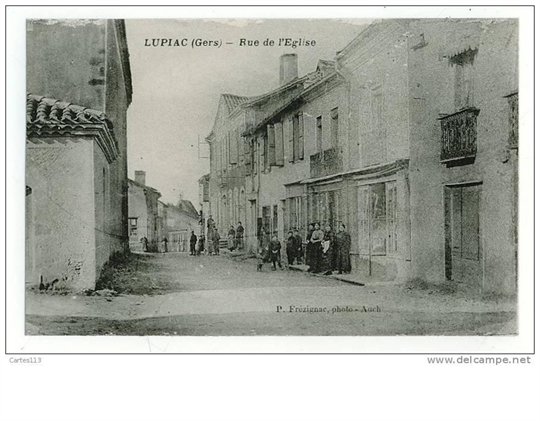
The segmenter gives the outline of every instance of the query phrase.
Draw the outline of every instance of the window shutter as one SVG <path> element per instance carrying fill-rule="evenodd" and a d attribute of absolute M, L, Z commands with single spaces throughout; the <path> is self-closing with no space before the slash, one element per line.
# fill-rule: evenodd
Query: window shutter
<path fill-rule="evenodd" d="M 244 155 L 244 162 L 246 169 L 246 174 L 251 174 L 251 140 L 248 138 L 244 138 L 243 136 L 242 140 Z"/>
<path fill-rule="evenodd" d="M 269 166 L 275 165 L 276 163 L 276 156 L 275 139 L 275 135 L 274 126 L 272 125 L 268 125 L 267 128 L 267 134 L 269 149 Z"/>
<path fill-rule="evenodd" d="M 265 143 L 265 136 L 260 136 L 258 139 L 259 150 L 260 154 L 260 169 L 262 173 L 266 168 L 265 159 L 265 151 L 266 147 Z"/>
<path fill-rule="evenodd" d="M 289 162 L 294 162 L 294 149 L 293 128 L 293 118 L 292 116 L 287 119 L 287 129 L 286 133 L 288 141 L 288 158 Z"/>
<path fill-rule="evenodd" d="M 280 122 L 274 124 L 275 144 L 276 165 L 280 166 L 284 166 L 284 153 L 283 130 L 283 124 Z"/>
<path fill-rule="evenodd" d="M 302 113 L 300 113 L 298 117 L 299 121 L 298 138 L 298 154 L 297 152 L 298 159 L 303 160 L 304 158 L 304 117 Z"/>

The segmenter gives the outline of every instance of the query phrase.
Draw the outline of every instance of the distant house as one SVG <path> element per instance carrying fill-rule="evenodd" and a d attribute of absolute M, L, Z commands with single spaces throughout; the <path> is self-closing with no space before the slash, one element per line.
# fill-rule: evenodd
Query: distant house
<path fill-rule="evenodd" d="M 129 215 L 128 219 L 129 239 L 130 251 L 146 251 L 154 252 L 158 251 L 160 241 L 162 236 L 160 231 L 161 227 L 160 217 L 158 211 L 158 200 L 161 196 L 160 192 L 153 188 L 146 185 L 146 173 L 143 171 L 135 171 L 135 180 L 128 179 L 128 209 Z M 145 250 L 142 239 L 146 239 L 147 246 Z"/>
<path fill-rule="evenodd" d="M 165 204 L 160 202 L 160 206 L 163 206 L 163 237 L 168 239 L 168 251 L 181 252 L 189 251 L 189 237 L 192 231 L 198 234 L 200 230 L 199 219 L 199 215 L 191 202 L 187 200 L 180 200 L 178 205 Z"/>
<path fill-rule="evenodd" d="M 130 68 L 124 22 L 120 20 L 93 20 L 76 22 L 29 20 L 27 24 L 27 88 L 29 92 L 26 102 L 26 284 L 35 287 L 41 282 L 50 283 L 57 279 L 56 285 L 74 290 L 93 289 L 103 265 L 113 253 L 127 250 L 127 166 L 126 115 L 132 93 Z"/>

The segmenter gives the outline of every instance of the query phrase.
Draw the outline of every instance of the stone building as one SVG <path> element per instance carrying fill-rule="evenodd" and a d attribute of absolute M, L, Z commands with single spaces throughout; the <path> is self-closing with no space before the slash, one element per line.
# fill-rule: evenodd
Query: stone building
<path fill-rule="evenodd" d="M 304 229 L 308 222 L 317 222 L 334 226 L 344 222 L 352 238 L 351 257 L 354 275 L 362 279 L 397 281 L 420 278 L 430 282 L 452 281 L 457 285 L 482 291 L 515 292 L 517 283 L 518 53 L 517 20 L 482 19 L 478 20 L 401 19 L 374 21 L 336 55 L 335 62 L 320 60 L 315 71 L 299 78 L 294 71 L 280 73 L 296 75 L 281 88 L 252 99 L 243 98 L 229 114 L 242 113 L 245 120 L 243 165 L 245 178 L 233 178 L 245 191 L 246 201 L 223 200 L 224 213 L 231 212 L 230 203 L 246 206 L 246 230 L 252 247 L 262 226 L 284 239 L 287 229 Z M 232 188 L 231 179 L 222 179 L 219 193 Z M 216 173 L 212 169 L 209 182 L 215 182 Z M 285 57 L 286 67 L 296 61 Z M 219 218 L 227 224 L 235 217 Z"/>
<path fill-rule="evenodd" d="M 335 63 L 331 61 L 320 60 L 315 70 L 304 77 L 302 83 L 302 89 L 277 109 L 270 112 L 256 124 L 248 134 L 247 139 L 253 149 L 258 142 L 258 158 L 247 172 L 248 177 L 256 177 L 257 195 L 257 214 L 260 219 L 259 223 L 266 231 L 276 235 L 281 239 L 285 239 L 288 230 L 297 229 L 305 236 L 308 222 L 316 221 L 336 227 L 342 220 L 339 193 L 335 195 L 333 190 L 323 183 L 316 185 L 320 178 L 341 171 L 342 156 L 346 133 L 345 126 L 339 123 L 339 113 L 347 114 L 343 101 L 346 91 L 344 80 L 334 69 Z"/>
<path fill-rule="evenodd" d="M 246 128 L 247 120 L 246 109 L 239 106 L 249 98 L 224 93 L 220 98 L 213 129 L 206 139 L 210 147 L 210 174 L 209 185 L 210 205 L 209 214 L 204 218 L 212 217 L 223 236 L 229 226 L 240 220 L 245 220 L 245 181 L 243 163 L 243 145 L 241 134 Z"/>
<path fill-rule="evenodd" d="M 189 251 L 189 240 L 192 230 L 198 235 L 201 226 L 199 223 L 199 215 L 191 202 L 187 200 L 181 200 L 177 205 L 167 204 L 162 204 L 163 208 L 163 227 L 162 238 L 167 238 L 168 252 L 185 252 Z"/>
<path fill-rule="evenodd" d="M 279 86 L 273 90 L 254 97 L 240 97 L 228 94 L 221 96 L 213 129 L 206 139 L 210 146 L 210 211 L 223 235 L 231 225 L 235 226 L 241 221 L 245 228 L 245 240 L 248 249 L 255 250 L 260 229 L 265 225 L 268 230 L 277 231 L 283 229 L 283 210 L 280 202 L 285 199 L 285 189 L 279 181 L 267 176 L 271 171 L 284 166 L 284 159 L 291 159 L 296 163 L 303 161 L 304 150 L 300 146 L 301 142 L 297 138 L 293 141 L 293 131 L 298 137 L 300 120 L 277 123 L 278 131 L 271 130 L 269 139 L 267 124 L 272 123 L 287 110 L 298 103 L 299 96 L 306 86 L 313 83 L 320 77 L 323 68 L 328 71 L 328 63 L 324 61 L 319 62 L 319 69 L 301 77 L 298 76 L 298 58 L 296 54 L 285 54 L 280 57 Z M 280 171 L 280 180 L 287 177 L 285 171 Z M 269 190 L 276 188 L 275 193 Z"/>
<path fill-rule="evenodd" d="M 158 200 L 161 195 L 161 193 L 155 189 L 146 185 L 146 175 L 145 171 L 136 170 L 134 180 L 128 179 L 128 205 L 129 215 L 128 219 L 129 235 L 129 246 L 131 251 L 144 251 L 144 239 L 146 239 L 147 248 L 146 251 L 153 252 L 157 252 L 162 238 L 163 214 L 161 216 L 158 209 Z"/>
<path fill-rule="evenodd" d="M 127 250 L 127 164 L 126 113 L 131 100 L 132 91 L 129 59 L 124 24 L 122 20 L 58 21 L 44 21 L 34 20 L 27 23 L 27 91 L 26 210 L 26 283 L 31 286 L 57 279 L 64 288 L 79 290 L 93 287 L 103 265 L 113 253 Z"/>
<path fill-rule="evenodd" d="M 409 146 L 415 138 L 409 127 L 408 42 L 408 20 L 382 20 L 371 24 L 337 54 L 337 68 L 347 81 L 347 94 L 349 113 L 345 158 L 342 172 L 325 178 L 324 183 L 334 182 L 337 188 L 341 188 L 344 220 L 352 237 L 351 251 L 351 263 L 356 274 L 361 277 L 374 277 L 380 279 L 408 279 L 411 259 L 410 248 Z"/>
<path fill-rule="evenodd" d="M 518 20 L 432 20 L 411 22 L 409 47 L 410 157 L 411 217 L 411 276 L 435 282 L 449 280 L 474 290 L 513 293 L 517 288 L 518 142 Z"/>

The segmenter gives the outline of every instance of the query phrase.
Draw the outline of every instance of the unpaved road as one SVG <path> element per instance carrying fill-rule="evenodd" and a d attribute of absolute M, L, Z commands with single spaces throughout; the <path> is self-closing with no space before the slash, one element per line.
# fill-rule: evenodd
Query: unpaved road
<path fill-rule="evenodd" d="M 495 301 L 468 297 L 462 294 L 444 294 L 432 291 L 407 290 L 403 285 L 380 283 L 363 286 L 352 285 L 333 279 L 284 270 L 257 272 L 253 261 L 234 261 L 222 256 L 207 256 L 191 257 L 184 254 L 172 253 L 163 255 L 145 256 L 152 264 L 145 265 L 146 277 L 171 281 L 175 286 L 173 292 L 160 295 L 123 295 L 115 297 L 45 295 L 29 291 L 26 300 L 26 330 L 29 335 L 233 335 L 505 335 L 517 333 L 515 305 L 511 299 Z"/>

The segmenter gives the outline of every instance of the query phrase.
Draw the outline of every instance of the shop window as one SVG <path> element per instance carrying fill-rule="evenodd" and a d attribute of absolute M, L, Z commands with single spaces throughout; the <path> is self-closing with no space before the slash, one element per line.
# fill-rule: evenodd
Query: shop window
<path fill-rule="evenodd" d="M 398 251 L 397 220 L 397 190 L 395 181 L 386 183 L 378 183 L 367 186 L 360 186 L 358 192 L 358 213 L 359 235 L 359 249 L 361 254 L 382 255 L 392 254 Z"/>

